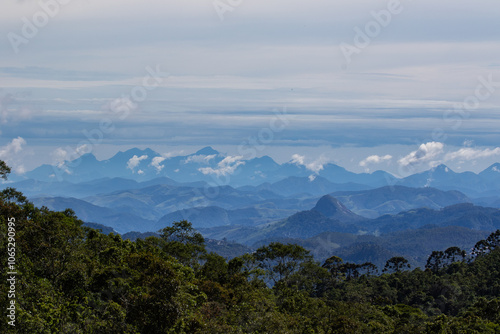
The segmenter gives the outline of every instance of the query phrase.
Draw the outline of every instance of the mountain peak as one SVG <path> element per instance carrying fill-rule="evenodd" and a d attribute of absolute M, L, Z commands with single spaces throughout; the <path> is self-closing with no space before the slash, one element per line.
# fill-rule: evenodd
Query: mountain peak
<path fill-rule="evenodd" d="M 135 155 L 139 156 L 146 155 L 150 158 L 157 156 L 159 156 L 159 154 L 151 149 L 147 148 L 143 150 L 138 148 L 132 148 L 123 152 L 123 151 L 118 152 L 112 159 L 119 158 L 127 158 L 127 159 L 132 156 Z"/>
<path fill-rule="evenodd" d="M 449 172 L 454 173 L 450 168 L 443 164 L 440 164 L 432 169 L 432 171 L 436 172 L 440 172 L 449 173 Z"/>
<path fill-rule="evenodd" d="M 96 157 L 91 153 L 87 153 L 82 155 L 81 154 L 80 158 L 82 161 L 89 162 L 96 162 L 98 161 Z"/>
<path fill-rule="evenodd" d="M 197 155 L 218 155 L 219 153 L 218 151 L 214 150 L 210 145 L 199 150 L 194 154 Z"/>
<path fill-rule="evenodd" d="M 478 174 L 484 174 L 493 172 L 494 173 L 500 173 L 500 163 L 495 163 L 493 164 Z"/>
<path fill-rule="evenodd" d="M 314 208 L 312 210 L 319 212 L 328 217 L 332 217 L 344 213 L 353 213 L 348 209 L 339 201 L 335 198 L 330 195 L 326 195 L 321 197 Z"/>
<path fill-rule="evenodd" d="M 321 197 L 314 208 L 312 210 L 320 213 L 329 218 L 338 220 L 345 223 L 350 223 L 362 221 L 366 219 L 356 214 L 351 211 L 346 207 L 338 200 L 330 195 L 326 195 Z"/>

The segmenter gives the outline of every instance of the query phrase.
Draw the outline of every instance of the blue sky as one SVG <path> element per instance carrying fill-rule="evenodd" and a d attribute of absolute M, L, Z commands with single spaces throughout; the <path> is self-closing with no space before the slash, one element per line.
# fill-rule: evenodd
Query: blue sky
<path fill-rule="evenodd" d="M 21 173 L 43 163 L 55 163 L 73 150 L 91 151 L 100 159 L 108 158 L 119 150 L 150 147 L 163 154 L 190 153 L 208 144 L 229 155 L 241 155 L 242 147 L 254 146 L 258 155 L 270 155 L 279 162 L 290 161 L 294 153 L 303 156 L 307 163 L 334 162 L 354 171 L 387 170 L 397 175 L 410 163 L 413 171 L 425 170 L 438 163 L 445 163 L 457 171 L 469 170 L 478 171 L 500 160 L 499 137 L 500 70 L 499 1 L 352 1 L 174 0 L 51 0 L 39 1 L 25 0 L 0 3 L 0 157 Z"/>

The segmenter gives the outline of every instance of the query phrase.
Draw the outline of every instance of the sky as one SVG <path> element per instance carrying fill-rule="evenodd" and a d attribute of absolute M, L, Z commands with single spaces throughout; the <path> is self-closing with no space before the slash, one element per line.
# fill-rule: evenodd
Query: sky
<path fill-rule="evenodd" d="M 101 159 L 109 158 L 118 151 L 134 147 L 151 148 L 166 155 L 191 153 L 207 145 L 230 155 L 243 156 L 250 148 L 260 156 L 268 155 L 281 163 L 303 156 L 304 163 L 335 163 L 355 172 L 386 170 L 397 176 L 425 170 L 442 162 L 457 172 L 468 170 L 477 172 L 500 160 L 500 20 L 500 2 L 493 0 L 478 1 L 342 0 L 291 1 L 279 0 L 19 0 L 0 3 L 0 157 L 21 174 L 44 163 L 54 164 L 75 152 L 91 152 Z"/>

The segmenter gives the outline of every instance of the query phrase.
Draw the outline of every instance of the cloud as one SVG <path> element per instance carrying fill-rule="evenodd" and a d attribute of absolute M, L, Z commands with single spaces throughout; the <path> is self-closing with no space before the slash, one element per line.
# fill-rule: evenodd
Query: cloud
<path fill-rule="evenodd" d="M 476 149 L 468 147 L 460 149 L 457 151 L 446 154 L 444 159 L 447 161 L 452 160 L 465 160 L 465 161 L 478 159 L 479 158 L 485 158 L 497 155 L 500 155 L 500 147 L 496 147 L 495 149 L 488 149 L 490 148 L 482 149 Z"/>
<path fill-rule="evenodd" d="M 7 164 L 11 166 L 16 173 L 21 174 L 25 173 L 25 168 L 22 162 L 18 156 L 23 150 L 23 146 L 27 144 L 27 143 L 22 137 L 18 137 L 13 139 L 10 143 L 0 148 L 0 159 L 5 161 Z"/>
<path fill-rule="evenodd" d="M 23 145 L 26 145 L 26 141 L 21 137 L 18 137 L 14 139 L 8 144 L 0 149 L 0 158 L 5 159 L 9 157 L 9 155 L 17 154 L 23 150 Z"/>
<path fill-rule="evenodd" d="M 291 163 L 299 165 L 304 165 L 304 162 L 305 156 L 302 156 L 298 154 L 294 154 L 292 157 Z"/>
<path fill-rule="evenodd" d="M 55 164 L 59 167 L 61 167 L 67 159 L 68 155 L 68 152 L 62 148 L 60 147 L 55 150 L 51 154 L 54 159 Z"/>
<path fill-rule="evenodd" d="M 318 159 L 310 163 L 305 165 L 305 166 L 307 169 L 312 171 L 317 174 L 322 170 L 324 169 L 324 164 L 328 163 L 328 159 L 326 157 L 322 156 L 321 155 Z"/>
<path fill-rule="evenodd" d="M 64 168 L 63 167 L 66 161 L 71 161 L 77 159 L 83 155 L 91 152 L 92 147 L 86 144 L 84 144 L 79 146 L 75 149 L 70 152 L 60 147 L 53 151 L 50 155 L 53 157 L 55 165 L 60 168 Z M 69 174 L 70 173 L 66 168 L 66 172 Z"/>
<path fill-rule="evenodd" d="M 89 145 L 85 144 L 78 146 L 75 151 L 75 155 L 76 153 L 77 157 L 81 157 L 82 155 L 87 154 L 91 152 L 91 147 Z"/>
<path fill-rule="evenodd" d="M 136 155 L 135 155 L 127 161 L 127 168 L 132 170 L 134 173 L 134 169 L 138 166 L 141 161 L 147 159 L 148 157 L 147 155 L 143 155 L 139 157 Z"/>
<path fill-rule="evenodd" d="M 160 164 L 167 158 L 158 156 L 153 158 L 151 163 L 150 166 L 154 167 L 157 171 L 157 173 L 161 172 L 161 171 L 165 166 Z"/>
<path fill-rule="evenodd" d="M 324 169 L 324 164 L 328 163 L 329 160 L 324 156 L 322 155 L 317 159 L 314 161 L 309 163 L 305 163 L 305 156 L 300 155 L 295 153 L 292 157 L 291 163 L 301 166 L 303 166 L 307 169 L 317 174 L 322 170 Z"/>
<path fill-rule="evenodd" d="M 214 154 L 212 155 L 194 155 L 190 156 L 183 161 L 184 165 L 185 164 L 192 162 L 197 163 L 201 163 L 208 164 L 210 161 L 211 160 L 215 158 L 217 156 Z"/>
<path fill-rule="evenodd" d="M 242 162 L 243 156 L 228 156 L 221 161 L 217 164 L 217 168 L 206 167 L 197 169 L 205 175 L 214 174 L 218 176 L 222 176 L 229 175 L 233 174 L 237 167 L 246 163 L 243 160 Z"/>
<path fill-rule="evenodd" d="M 439 142 L 430 142 L 423 144 L 421 144 L 417 150 L 412 152 L 406 156 L 397 161 L 402 166 L 406 166 L 425 163 L 428 162 L 431 164 L 433 164 L 436 157 L 443 153 L 444 144 Z"/>
<path fill-rule="evenodd" d="M 381 156 L 375 155 L 371 155 L 366 158 L 359 163 L 360 166 L 365 167 L 369 164 L 378 164 L 392 159 L 392 156 L 390 155 Z"/>

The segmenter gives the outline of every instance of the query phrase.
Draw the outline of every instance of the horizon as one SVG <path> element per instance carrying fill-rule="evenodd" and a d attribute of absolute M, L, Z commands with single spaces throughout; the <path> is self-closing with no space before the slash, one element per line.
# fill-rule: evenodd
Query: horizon
<path fill-rule="evenodd" d="M 69 156 L 69 159 L 53 164 L 43 164 L 21 174 L 14 171 L 12 173 L 18 177 L 22 177 L 26 174 L 46 165 L 57 167 L 71 166 L 71 162 L 77 161 L 84 156 L 91 156 L 99 162 L 110 160 L 124 153 L 130 153 L 130 151 L 140 151 L 140 154 L 148 153 L 148 150 L 162 158 L 159 164 L 164 165 L 169 159 L 181 157 L 197 157 L 199 161 L 203 158 L 210 158 L 213 156 L 207 154 L 206 150 L 212 150 L 211 154 L 216 154 L 220 158 L 229 158 L 244 162 L 259 158 L 267 157 L 279 165 L 289 164 L 303 167 L 311 173 L 310 177 L 321 176 L 321 170 L 328 165 L 334 165 L 343 168 L 349 172 L 358 174 L 365 173 L 370 174 L 381 171 L 386 172 L 399 179 L 416 174 L 433 170 L 441 166 L 443 166 L 455 173 L 472 172 L 476 174 L 485 171 L 496 164 L 500 164 L 497 160 L 483 168 L 479 168 L 475 170 L 456 170 L 445 163 L 445 161 L 435 160 L 428 164 L 426 168 L 420 170 L 412 169 L 411 165 L 405 170 L 399 169 L 397 173 L 391 173 L 390 171 L 382 169 L 377 169 L 357 171 L 350 170 L 344 166 L 338 164 L 333 161 L 318 159 L 309 163 L 305 161 L 305 156 L 301 156 L 297 154 L 293 155 L 290 159 L 283 161 L 278 161 L 269 155 L 234 156 L 218 150 L 210 146 L 205 146 L 200 148 L 193 152 L 186 152 L 183 150 L 170 152 L 165 154 L 148 147 L 143 148 L 137 147 L 132 147 L 120 150 L 104 158 L 96 155 L 92 151 L 88 152 L 81 150 L 74 156 Z M 127 164 L 138 164 L 141 160 L 154 158 L 151 156 L 145 155 L 140 157 L 134 154 L 132 158 L 128 160 Z M 406 160 L 420 150 L 418 150 L 406 155 Z M 136 172 L 132 168 L 131 177 Z M 446 154 L 451 155 L 456 154 L 456 152 Z M 376 159 L 384 160 L 382 156 Z M 361 161 L 362 162 L 368 160 L 368 158 Z M 161 169 L 164 166 L 157 166 Z M 403 171 L 406 175 L 401 175 Z M 233 170 L 229 175 L 235 172 Z"/>

